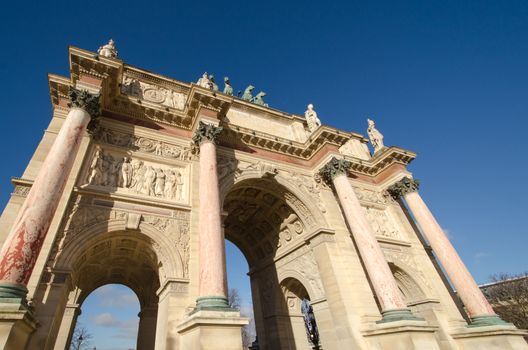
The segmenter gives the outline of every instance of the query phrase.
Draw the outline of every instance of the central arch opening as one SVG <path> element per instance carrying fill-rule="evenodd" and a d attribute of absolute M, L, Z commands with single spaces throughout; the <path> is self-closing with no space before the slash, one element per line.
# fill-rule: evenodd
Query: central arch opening
<path fill-rule="evenodd" d="M 160 283 L 158 272 L 159 268 L 159 261 L 156 253 L 153 249 L 151 239 L 141 233 L 132 231 L 118 231 L 95 236 L 78 248 L 81 253 L 72 260 L 73 267 L 72 278 L 74 287 L 72 295 L 74 304 L 82 305 L 81 311 L 98 301 L 91 298 L 99 299 L 101 305 L 100 312 L 96 315 L 89 315 L 93 318 L 83 321 L 83 315 L 79 318 L 85 327 L 89 323 L 108 327 L 119 326 L 125 331 L 120 335 L 130 337 L 135 330 L 136 338 L 133 345 L 137 350 L 154 348 L 158 307 L 158 298 L 155 292 L 159 289 Z M 130 316 L 125 320 L 120 320 L 111 312 L 103 307 L 110 307 L 112 303 L 120 306 L 122 310 L 115 310 Z M 93 334 L 95 342 L 101 346 L 109 347 L 105 342 L 104 334 Z M 79 328 L 73 325 L 71 329 L 70 344 L 75 344 L 76 339 L 72 329 Z M 131 317 L 135 313 L 137 317 Z"/>
<path fill-rule="evenodd" d="M 296 248 L 304 245 L 304 239 L 308 231 L 305 215 L 309 213 L 307 207 L 290 191 L 272 178 L 264 178 L 243 180 L 232 187 L 225 197 L 223 207 L 226 216 L 224 222 L 225 237 L 240 249 L 248 262 L 254 316 L 259 349 L 311 349 L 313 345 L 308 339 L 302 307 L 303 300 L 310 300 L 310 296 L 302 278 L 286 277 L 282 276 L 280 271 L 296 270 L 288 258 Z"/>

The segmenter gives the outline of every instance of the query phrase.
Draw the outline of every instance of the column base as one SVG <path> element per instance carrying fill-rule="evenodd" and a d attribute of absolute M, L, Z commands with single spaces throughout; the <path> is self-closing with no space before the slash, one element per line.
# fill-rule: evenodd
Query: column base
<path fill-rule="evenodd" d="M 242 349 L 242 345 L 241 328 L 248 324 L 248 319 L 240 316 L 240 312 L 229 309 L 232 311 L 223 311 L 199 310 L 193 313 L 177 327 L 177 331 L 180 335 L 180 349 L 206 350 L 238 350 Z"/>
<path fill-rule="evenodd" d="M 377 324 L 381 324 L 385 323 L 405 320 L 414 321 L 424 321 L 424 319 L 422 318 L 417 317 L 413 315 L 410 309 L 394 309 L 392 310 L 388 310 L 382 311 L 382 319 L 378 321 L 376 321 Z"/>
<path fill-rule="evenodd" d="M 438 330 L 438 327 L 429 326 L 425 321 L 414 320 L 403 320 L 375 325 L 370 329 L 362 332 L 370 349 L 385 349 L 426 350 L 440 350 L 441 348 L 435 334 Z"/>
<path fill-rule="evenodd" d="M 196 302 L 196 306 L 192 313 L 202 310 L 217 311 L 236 311 L 229 306 L 227 298 L 222 296 L 206 296 L 198 298 Z"/>
<path fill-rule="evenodd" d="M 0 349 L 11 350 L 25 349 L 30 336 L 34 332 L 38 326 L 38 323 L 31 311 L 29 311 L 25 305 L 16 303 L 11 300 L 8 302 L 4 302 L 4 299 L 0 299 Z"/>
<path fill-rule="evenodd" d="M 23 285 L 14 283 L 6 282 L 0 282 L 0 303 L 17 304 L 26 305 L 27 303 L 26 297 L 28 292 L 27 288 Z"/>
<path fill-rule="evenodd" d="M 520 330 L 511 324 L 507 324 L 505 325 L 498 325 L 475 327 L 464 327 L 459 329 L 452 333 L 452 336 L 461 349 L 468 350 L 479 350 L 483 349 L 496 350 L 528 350 L 528 344 L 524 338 L 528 336 L 528 332 L 524 330 Z"/>
<path fill-rule="evenodd" d="M 473 327 L 494 326 L 498 325 L 507 326 L 512 326 L 514 325 L 503 320 L 497 315 L 480 315 L 482 316 L 478 316 L 472 317 L 470 318 L 471 322 L 471 323 L 467 326 L 471 328 Z"/>

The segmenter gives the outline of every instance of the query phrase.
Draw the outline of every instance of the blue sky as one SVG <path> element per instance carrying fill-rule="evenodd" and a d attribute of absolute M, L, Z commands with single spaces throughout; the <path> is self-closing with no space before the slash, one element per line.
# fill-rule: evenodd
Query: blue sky
<path fill-rule="evenodd" d="M 3 134 L 0 143 L 4 162 L 0 170 L 0 205 L 5 205 L 12 189 L 9 178 L 21 175 L 49 121 L 51 110 L 46 76 L 48 72 L 66 75 L 68 71 L 67 45 L 95 50 L 111 37 L 116 41 L 120 56 L 125 62 L 184 81 L 195 81 L 205 70 L 220 78 L 228 74 L 236 90 L 243 90 L 249 83 L 268 93 L 267 101 L 272 107 L 302 115 L 307 104 L 313 103 L 323 123 L 343 129 L 365 133 L 367 116 L 375 120 L 388 145 L 396 145 L 418 152 L 418 158 L 410 167 L 416 177 L 422 179 L 422 196 L 444 228 L 478 282 L 486 282 L 490 274 L 500 272 L 518 273 L 527 270 L 525 248 L 528 243 L 526 221 L 528 189 L 525 185 L 528 120 L 528 1 L 480 1 L 448 0 L 444 1 L 344 1 L 324 2 L 298 1 L 237 2 L 138 2 L 10 2 L 0 14 L 0 36 L 3 48 L 0 52 L 2 123 Z M 229 278 L 233 286 L 245 280 L 243 272 Z M 236 255 L 228 251 L 232 261 L 237 261 Z"/>

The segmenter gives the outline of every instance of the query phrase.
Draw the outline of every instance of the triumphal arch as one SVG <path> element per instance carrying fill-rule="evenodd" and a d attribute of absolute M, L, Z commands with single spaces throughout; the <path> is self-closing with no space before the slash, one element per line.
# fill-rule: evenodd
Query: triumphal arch
<path fill-rule="evenodd" d="M 14 190 L 0 220 L 0 236 L 3 246 L 0 257 L 0 346 L 4 349 L 68 349 L 82 301 L 97 287 L 111 283 L 125 284 L 137 294 L 141 306 L 137 349 L 242 349 L 241 329 L 248 321 L 228 305 L 224 243 L 226 238 L 238 246 L 248 260 L 258 341 L 253 344 L 252 349 L 439 349 L 528 349 L 522 332 L 496 315 L 418 192 L 418 183 L 405 167 L 416 157 L 412 151 L 384 145 L 383 136 L 369 119 L 367 136 L 322 125 L 312 104 L 301 117 L 268 107 L 264 92 L 256 93 L 252 85 L 237 95 L 227 76 L 222 87 L 206 72 L 194 83 L 183 82 L 128 65 L 118 56 L 112 41 L 95 52 L 69 47 L 70 77 L 48 75 L 53 117 L 23 175 L 13 179 Z"/>

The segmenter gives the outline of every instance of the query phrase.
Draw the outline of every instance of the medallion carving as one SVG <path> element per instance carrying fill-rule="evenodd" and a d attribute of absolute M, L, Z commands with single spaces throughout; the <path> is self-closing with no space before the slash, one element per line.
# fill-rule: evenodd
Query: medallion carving
<path fill-rule="evenodd" d="M 153 154 L 162 157 L 172 159 L 176 159 L 184 161 L 191 161 L 194 157 L 191 147 L 172 144 L 144 137 L 140 137 L 115 130 L 102 127 L 98 127 L 94 133 L 94 139 L 99 142 L 123 148 L 129 150 Z"/>
<path fill-rule="evenodd" d="M 180 110 L 184 110 L 187 96 L 185 94 L 162 87 L 146 83 L 125 75 L 121 85 L 121 92 L 126 95 L 162 105 L 168 107 Z"/>

